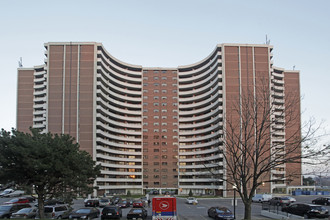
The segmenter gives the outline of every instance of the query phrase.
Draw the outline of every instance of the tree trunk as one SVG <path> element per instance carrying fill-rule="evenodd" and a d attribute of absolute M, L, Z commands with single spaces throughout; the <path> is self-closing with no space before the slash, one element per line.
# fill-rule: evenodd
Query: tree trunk
<path fill-rule="evenodd" d="M 251 220 L 251 202 L 246 202 L 248 203 L 244 203 L 244 220 Z"/>
<path fill-rule="evenodd" d="M 36 190 L 36 192 L 38 196 L 38 207 L 39 219 L 45 219 L 44 208 L 44 193 L 38 190 Z"/>

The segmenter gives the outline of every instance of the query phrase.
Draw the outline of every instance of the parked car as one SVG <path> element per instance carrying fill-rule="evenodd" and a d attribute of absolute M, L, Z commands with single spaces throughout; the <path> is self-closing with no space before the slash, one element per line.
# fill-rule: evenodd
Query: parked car
<path fill-rule="evenodd" d="M 71 213 L 72 209 L 73 208 L 69 208 L 68 205 L 64 204 L 58 204 L 60 205 L 49 206 L 45 206 L 44 209 L 45 218 L 56 219 L 64 218 L 68 218 L 70 213 Z M 38 212 L 36 217 L 38 218 Z"/>
<path fill-rule="evenodd" d="M 273 197 L 273 198 L 269 200 L 269 204 L 272 205 L 280 206 L 280 205 L 284 206 L 282 205 L 286 205 L 290 204 L 290 202 L 289 198 L 285 197 Z"/>
<path fill-rule="evenodd" d="M 34 219 L 36 217 L 37 211 L 38 209 L 35 207 L 31 207 L 29 208 L 24 208 L 16 212 L 11 215 L 11 218 L 16 218 L 21 219 L 26 218 L 31 219 L 29 218 Z"/>
<path fill-rule="evenodd" d="M 122 200 L 121 202 L 117 204 L 120 208 L 125 208 L 130 207 L 130 202 L 126 200 Z"/>
<path fill-rule="evenodd" d="M 286 196 L 290 201 L 290 203 L 296 202 L 296 199 L 290 196 Z"/>
<path fill-rule="evenodd" d="M 198 204 L 198 202 L 196 198 L 192 197 L 188 197 L 186 200 L 187 203 L 190 204 Z"/>
<path fill-rule="evenodd" d="M 5 189 L 4 191 L 0 193 L 0 197 L 6 197 L 7 194 L 14 192 L 14 190 L 12 189 Z"/>
<path fill-rule="evenodd" d="M 16 198 L 12 199 L 7 202 L 3 203 L 6 204 L 10 204 L 25 203 L 29 203 L 30 202 L 27 198 L 23 197 L 21 198 Z"/>
<path fill-rule="evenodd" d="M 224 219 L 228 220 L 231 219 L 231 220 L 234 219 L 234 214 L 228 208 L 224 207 L 212 207 L 208 209 L 208 216 L 213 218 L 217 220 Z"/>
<path fill-rule="evenodd" d="M 122 201 L 122 198 L 117 196 L 113 197 L 112 196 L 111 201 L 112 205 L 115 205 Z"/>
<path fill-rule="evenodd" d="M 102 198 L 100 199 L 99 200 L 99 207 L 105 207 L 106 205 L 110 205 L 111 204 L 110 199 L 106 198 Z"/>
<path fill-rule="evenodd" d="M 133 203 L 133 208 L 140 208 L 145 206 L 145 203 L 141 200 L 135 200 Z"/>
<path fill-rule="evenodd" d="M 330 197 L 319 197 L 313 200 L 312 201 L 313 204 L 326 205 L 330 205 Z"/>
<path fill-rule="evenodd" d="M 100 214 L 100 210 L 94 207 L 84 207 L 86 208 L 81 208 L 76 210 L 72 212 L 69 216 L 70 219 L 89 219 L 98 218 Z"/>
<path fill-rule="evenodd" d="M 21 190 L 16 190 L 14 191 L 4 195 L 3 197 L 17 197 L 21 196 L 25 194 L 25 192 Z"/>
<path fill-rule="evenodd" d="M 272 200 L 272 195 L 270 194 L 255 194 L 252 199 L 252 202 L 268 202 L 271 198 Z"/>
<path fill-rule="evenodd" d="M 148 213 L 147 215 L 147 210 L 143 208 L 132 208 L 127 214 L 127 218 L 128 220 L 135 219 L 143 219 L 143 220 L 147 219 Z"/>
<path fill-rule="evenodd" d="M 282 208 L 282 212 L 285 212 L 290 213 L 296 215 L 302 216 L 305 218 L 325 218 L 329 216 L 328 212 L 329 211 L 320 205 L 297 203 L 293 203 L 286 207 L 284 207 Z"/>
<path fill-rule="evenodd" d="M 119 206 L 115 206 L 113 205 L 111 206 L 107 206 L 103 208 L 101 216 L 101 220 L 106 219 L 120 219 L 121 216 L 122 218 L 122 211 L 120 207 Z"/>
<path fill-rule="evenodd" d="M 0 208 L 0 218 L 10 218 L 11 214 L 16 212 L 24 208 L 31 207 L 29 204 L 10 204 L 6 205 L 1 205 Z"/>
<path fill-rule="evenodd" d="M 85 207 L 98 207 L 99 205 L 99 200 L 97 199 L 90 199 L 85 202 Z"/>

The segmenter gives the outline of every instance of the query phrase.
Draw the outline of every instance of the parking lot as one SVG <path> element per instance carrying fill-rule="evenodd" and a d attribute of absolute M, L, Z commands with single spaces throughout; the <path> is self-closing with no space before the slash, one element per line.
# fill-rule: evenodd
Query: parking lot
<path fill-rule="evenodd" d="M 187 204 L 185 198 L 181 198 L 177 197 L 177 209 L 179 220 L 194 220 L 205 219 L 203 220 L 212 219 L 206 214 L 209 207 L 216 206 L 225 206 L 233 211 L 232 198 L 198 198 L 198 205 Z M 252 219 L 264 219 L 266 218 L 260 215 L 262 206 L 260 203 L 252 203 Z M 238 199 L 236 210 L 236 219 L 243 219 L 244 213 L 244 206 L 242 202 Z M 294 198 L 296 198 L 297 202 L 311 203 L 313 199 L 320 196 L 298 196 Z M 73 208 L 76 209 L 84 207 L 84 199 L 79 199 L 74 201 Z M 122 210 L 123 212 L 123 217 L 120 219 L 126 219 L 127 212 L 131 209 L 130 208 L 126 208 Z M 148 211 L 148 219 L 151 219 L 152 210 L 151 207 L 145 207 Z M 0 198 L 0 205 L 9 200 L 12 198 Z M 329 206 L 325 208 L 329 209 Z M 100 207 L 100 211 L 102 210 Z"/>

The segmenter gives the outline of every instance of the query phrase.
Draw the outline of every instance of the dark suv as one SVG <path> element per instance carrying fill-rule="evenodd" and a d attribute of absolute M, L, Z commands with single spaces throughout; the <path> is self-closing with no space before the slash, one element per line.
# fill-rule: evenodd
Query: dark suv
<path fill-rule="evenodd" d="M 284 212 L 290 213 L 296 215 L 302 216 L 305 218 L 325 218 L 329 216 L 328 211 L 328 210 L 324 208 L 320 205 L 316 205 L 299 203 L 295 203 L 281 209 Z"/>
<path fill-rule="evenodd" d="M 0 218 L 10 218 L 12 213 L 14 213 L 20 210 L 21 209 L 26 208 L 28 208 L 32 207 L 28 204 L 9 204 L 7 205 L 1 205 L 0 208 Z"/>
<path fill-rule="evenodd" d="M 101 220 L 106 219 L 120 219 L 121 216 L 122 218 L 122 211 L 120 207 L 116 206 L 107 206 L 103 208 L 101 216 Z"/>

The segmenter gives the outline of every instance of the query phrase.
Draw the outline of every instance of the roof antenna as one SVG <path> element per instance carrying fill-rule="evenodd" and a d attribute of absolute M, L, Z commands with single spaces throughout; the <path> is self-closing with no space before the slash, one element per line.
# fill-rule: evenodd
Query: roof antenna
<path fill-rule="evenodd" d="M 268 36 L 266 34 L 266 44 L 269 45 L 270 43 L 270 38 L 268 41 Z"/>
<path fill-rule="evenodd" d="M 295 70 L 295 64 L 293 67 L 293 70 Z"/>
<path fill-rule="evenodd" d="M 20 57 L 20 60 L 18 62 L 19 68 L 23 67 L 22 61 L 22 57 Z"/>

